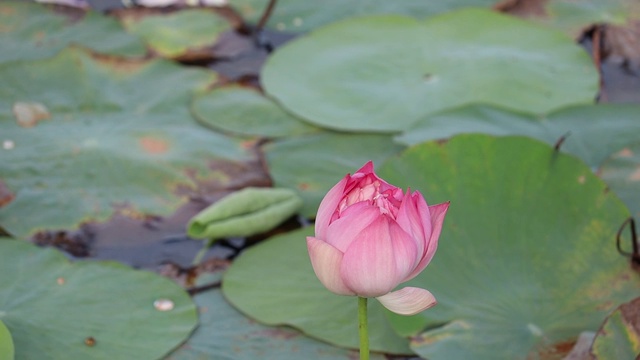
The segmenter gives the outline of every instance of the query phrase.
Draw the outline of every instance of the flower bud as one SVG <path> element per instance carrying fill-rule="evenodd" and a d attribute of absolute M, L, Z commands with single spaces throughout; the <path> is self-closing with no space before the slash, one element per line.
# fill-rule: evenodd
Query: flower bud
<path fill-rule="evenodd" d="M 347 175 L 326 194 L 319 207 L 316 219 L 315 236 L 306 238 L 312 265 L 317 276 L 327 289 L 337 294 L 376 298 L 391 311 L 406 315 L 414 314 L 434 305 L 436 301 L 430 292 L 423 289 L 408 287 L 392 292 L 398 285 L 415 277 L 428 265 L 435 253 L 449 202 L 429 207 L 419 191 L 406 191 L 389 184 L 375 174 L 372 162 L 368 162 L 353 175 Z"/>

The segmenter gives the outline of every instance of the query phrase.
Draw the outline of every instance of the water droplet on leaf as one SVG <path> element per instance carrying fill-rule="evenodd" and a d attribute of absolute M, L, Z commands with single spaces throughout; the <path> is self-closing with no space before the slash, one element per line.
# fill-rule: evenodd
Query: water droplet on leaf
<path fill-rule="evenodd" d="M 168 299 L 159 299 L 155 301 L 154 302 L 154 306 L 157 310 L 162 311 L 169 311 L 173 309 L 175 305 L 174 306 L 174 302 Z"/>

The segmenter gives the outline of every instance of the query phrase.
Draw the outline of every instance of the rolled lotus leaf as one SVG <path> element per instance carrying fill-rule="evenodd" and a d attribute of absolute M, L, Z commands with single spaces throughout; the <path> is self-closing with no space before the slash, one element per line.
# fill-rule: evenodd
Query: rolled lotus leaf
<path fill-rule="evenodd" d="M 198 239 L 215 239 L 236 236 L 249 236 L 265 232 L 272 229 L 297 212 L 302 205 L 303 201 L 293 190 L 272 188 L 256 188 L 248 187 L 225 197 L 203 210 L 191 219 L 187 226 L 187 232 L 189 236 Z"/>

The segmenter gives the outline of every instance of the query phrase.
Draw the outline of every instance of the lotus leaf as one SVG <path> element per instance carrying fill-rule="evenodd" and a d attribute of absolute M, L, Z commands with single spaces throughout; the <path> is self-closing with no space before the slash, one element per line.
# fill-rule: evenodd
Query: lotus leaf
<path fill-rule="evenodd" d="M 631 301 L 621 305 L 609 315 L 596 335 L 592 347 L 592 353 L 597 360 L 637 359 L 640 354 L 640 297 Z"/>
<path fill-rule="evenodd" d="M 277 49 L 263 68 L 261 80 L 266 92 L 292 113 L 317 125 L 338 130 L 388 132 L 402 131 L 417 120 L 438 111 L 471 103 L 484 103 L 535 114 L 543 114 L 568 105 L 592 103 L 598 91 L 598 74 L 588 54 L 565 35 L 513 17 L 481 9 L 463 9 L 420 20 L 398 15 L 370 16 L 350 19 L 328 25 L 296 39 Z"/>
<path fill-rule="evenodd" d="M 193 217 L 187 226 L 187 232 L 189 236 L 200 239 L 216 239 L 226 237 L 248 236 L 266 232 L 274 228 L 296 213 L 302 204 L 302 200 L 293 190 L 287 189 L 261 188 L 248 187 L 231 194 L 214 203 Z"/>
<path fill-rule="evenodd" d="M 220 165 L 248 161 L 252 156 L 240 140 L 214 133 L 198 125 L 189 115 L 188 106 L 192 93 L 207 86 L 215 79 L 215 75 L 203 70 L 185 69 L 166 61 L 123 61 L 95 57 L 78 49 L 68 49 L 53 58 L 29 63 L 0 65 L 0 82 L 5 85 L 0 90 L 0 143 L 0 179 L 13 195 L 13 200 L 0 208 L 0 226 L 17 237 L 27 237 L 42 229 L 74 229 L 82 222 L 104 220 L 120 208 L 127 207 L 135 214 L 168 215 L 186 201 L 188 195 L 196 193 L 198 184 L 208 181 L 222 189 L 230 180 Z"/>
<path fill-rule="evenodd" d="M 135 270 L 115 262 L 93 262 L 89 261 L 69 262 L 61 252 L 50 248 L 39 248 L 24 241 L 0 238 L 0 274 L 9 275 L 0 277 L 0 317 L 13 335 L 16 359 L 158 359 L 185 340 L 198 323 L 195 306 L 186 292 L 170 280 L 150 272 Z"/>
<path fill-rule="evenodd" d="M 394 317 L 394 322 L 407 333 L 411 325 L 421 333 L 412 339 L 412 348 L 421 356 L 431 359 L 521 359 L 562 357 L 563 344 L 572 344 L 582 331 L 595 331 L 606 316 L 616 305 L 640 295 L 640 277 L 629 265 L 629 260 L 618 253 L 615 246 L 615 234 L 629 214 L 625 206 L 586 165 L 574 157 L 561 154 L 548 145 L 523 137 L 492 137 L 484 135 L 459 135 L 446 142 L 430 142 L 412 147 L 399 157 L 385 162 L 379 171 L 380 176 L 397 186 L 410 186 L 422 192 L 431 203 L 451 201 L 437 253 L 429 267 L 410 283 L 431 290 L 439 302 L 437 306 L 421 314 L 424 324 L 403 324 L 404 318 Z"/>
<path fill-rule="evenodd" d="M 322 360 L 346 360 L 353 359 L 355 355 L 353 351 L 338 348 L 307 337 L 295 330 L 284 326 L 275 327 L 262 325 L 241 314 L 228 303 L 220 290 L 213 290 L 196 295 L 194 299 L 200 310 L 200 326 L 185 344 L 165 360 L 192 360 L 208 358 L 214 358 L 218 360 L 297 360 L 303 358 Z M 385 360 L 384 356 L 377 354 L 372 354 L 371 360 Z"/>
<path fill-rule="evenodd" d="M 123 21 L 125 26 L 130 32 L 139 36 L 155 51 L 162 56 L 171 58 L 183 56 L 190 50 L 197 50 L 208 46 L 211 47 L 216 41 L 220 33 L 230 29 L 230 24 L 223 18 L 211 11 L 200 9 L 189 9 L 169 14 L 148 15 L 143 17 L 124 17 Z"/>
<path fill-rule="evenodd" d="M 123 30 L 117 20 L 91 11 L 77 16 L 63 15 L 44 5 L 25 1 L 1 1 L 0 6 L 0 48 L 0 63 L 9 61 L 41 59 L 52 56 L 69 45 L 80 45 L 101 53 L 130 57 L 143 55 L 147 52 L 144 44 L 139 38 Z"/>
<path fill-rule="evenodd" d="M 192 104 L 192 111 L 194 115 L 201 123 L 214 129 L 246 136 L 279 137 L 291 135 L 298 135 L 318 131 L 317 128 L 306 123 L 286 112 L 273 101 L 253 90 L 239 87 L 225 87 L 201 94 L 195 98 Z"/>
<path fill-rule="evenodd" d="M 404 317 L 386 312 L 379 306 L 371 306 L 372 328 L 386 329 L 389 324 L 402 336 L 412 336 L 411 347 L 417 354 L 430 359 L 523 359 L 550 356 L 559 349 L 567 349 L 584 330 L 595 331 L 608 313 L 618 304 L 640 295 L 640 276 L 631 269 L 628 259 L 618 253 L 615 246 L 615 233 L 629 215 L 624 205 L 588 167 L 578 159 L 558 152 L 546 144 L 525 137 L 475 135 L 457 135 L 446 142 L 429 142 L 411 147 L 398 156 L 388 158 L 378 169 L 378 175 L 395 185 L 420 190 L 431 204 L 452 201 L 434 260 L 422 274 L 407 284 L 431 290 L 439 304 L 416 316 Z M 236 260 L 224 277 L 223 290 L 229 301 L 250 316 L 269 324 L 289 324 L 312 336 L 343 346 L 357 347 L 353 326 L 356 311 L 355 298 L 332 295 L 317 281 L 310 266 L 304 238 L 313 231 L 308 229 L 271 239 L 247 251 Z M 403 349 L 394 345 L 376 340 L 378 350 L 393 353 Z"/>
<path fill-rule="evenodd" d="M 397 1 L 375 0 L 325 0 L 321 2 L 302 0 L 279 0 L 267 25 L 279 30 L 300 32 L 309 30 L 324 25 L 351 17 L 376 14 L 401 14 L 418 17 L 425 17 L 459 8 L 475 6 L 482 7 L 489 7 L 500 1 L 496 0 L 459 0 L 437 1 L 409 0 Z M 231 4 L 252 22 L 257 22 L 265 9 L 267 2 L 263 0 L 234 0 Z"/>
<path fill-rule="evenodd" d="M 551 145 L 559 144 L 561 150 L 578 156 L 595 169 L 609 156 L 621 150 L 626 146 L 640 141 L 640 124 L 638 117 L 640 106 L 636 105 L 599 104 L 569 107 L 543 115 L 532 115 L 484 105 L 472 105 L 446 111 L 425 117 L 415 123 L 395 139 L 405 144 L 414 145 L 428 140 L 445 139 L 459 133 L 482 133 L 494 135 L 523 135 L 541 140 Z"/>

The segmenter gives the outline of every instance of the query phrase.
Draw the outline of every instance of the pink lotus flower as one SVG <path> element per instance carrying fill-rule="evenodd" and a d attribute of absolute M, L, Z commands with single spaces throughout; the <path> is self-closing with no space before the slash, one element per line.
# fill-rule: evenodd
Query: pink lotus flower
<path fill-rule="evenodd" d="M 413 315 L 436 304 L 435 297 L 427 290 L 408 286 L 400 290 L 391 291 L 399 285 L 415 277 L 428 265 L 434 255 L 449 202 L 429 207 L 420 192 L 411 193 L 389 184 L 377 176 L 370 161 L 353 175 L 347 175 L 326 194 L 319 207 L 316 219 L 315 237 L 307 237 L 308 250 L 313 268 L 320 281 L 327 289 L 336 294 L 376 298 L 388 309 L 398 314 Z"/>

